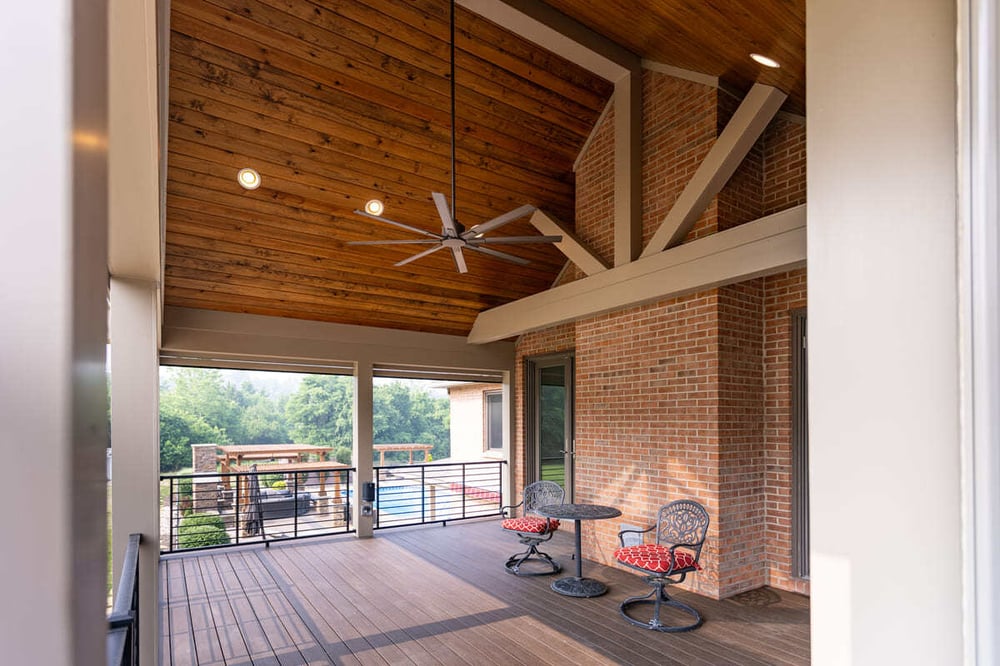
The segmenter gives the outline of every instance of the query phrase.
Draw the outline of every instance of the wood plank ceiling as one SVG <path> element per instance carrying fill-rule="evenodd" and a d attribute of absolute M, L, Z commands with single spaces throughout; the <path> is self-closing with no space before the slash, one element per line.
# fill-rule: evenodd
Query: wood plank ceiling
<path fill-rule="evenodd" d="M 468 273 L 460 276 L 446 250 L 398 268 L 392 265 L 427 246 L 348 246 L 351 240 L 415 239 L 415 235 L 352 213 L 372 197 L 386 202 L 385 217 L 430 231 L 440 231 L 440 221 L 430 197 L 432 190 L 450 195 L 448 4 L 445 0 L 171 0 L 165 279 L 165 304 L 170 305 L 464 335 L 480 311 L 547 289 L 565 262 L 561 254 L 548 245 L 503 246 L 532 263 L 523 267 L 467 251 Z M 529 202 L 572 225 L 574 216 L 574 160 L 611 95 L 613 85 L 459 7 L 457 14 L 457 218 L 468 227 Z M 680 2 L 597 5 L 581 0 L 552 0 L 551 5 L 641 54 L 674 65 L 720 75 L 745 88 L 760 69 L 746 64 L 744 37 L 790 63 L 774 82 L 792 93 L 797 108 L 804 96 L 804 0 L 765 0 L 730 4 L 741 8 L 731 16 L 721 15 L 709 2 Z M 262 173 L 262 187 L 246 192 L 236 182 L 237 170 L 248 165 Z M 537 235 L 525 218 L 490 235 Z M 781 38 L 768 37 L 760 15 L 782 20 Z M 656 21 L 634 21 L 643 11 Z"/>

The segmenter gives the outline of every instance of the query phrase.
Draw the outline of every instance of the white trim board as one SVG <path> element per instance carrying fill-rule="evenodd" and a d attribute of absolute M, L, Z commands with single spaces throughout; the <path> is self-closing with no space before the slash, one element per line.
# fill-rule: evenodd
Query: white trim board
<path fill-rule="evenodd" d="M 376 363 L 401 364 L 424 367 L 510 370 L 514 362 L 514 346 L 507 342 L 484 347 L 468 345 L 464 337 L 236 313 L 220 312 L 189 308 L 167 307 L 164 314 L 161 352 L 174 355 L 197 354 L 232 360 L 280 361 L 300 364 L 332 362 L 357 362 L 366 359 Z"/>
<path fill-rule="evenodd" d="M 802 205 L 671 249 L 484 312 L 479 315 L 468 338 L 470 343 L 479 344 L 502 340 L 523 333 L 661 299 L 734 283 L 804 266 L 806 256 L 806 206 Z"/>

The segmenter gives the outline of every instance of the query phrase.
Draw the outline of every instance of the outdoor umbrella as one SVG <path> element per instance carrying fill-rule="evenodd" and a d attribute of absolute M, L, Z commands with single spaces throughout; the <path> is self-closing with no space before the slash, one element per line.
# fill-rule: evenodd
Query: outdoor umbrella
<path fill-rule="evenodd" d="M 245 516 L 244 529 L 244 534 L 252 536 L 259 534 L 263 537 L 263 523 L 261 493 L 260 488 L 256 465 L 251 466 L 251 473 L 248 478 L 248 508 Z"/>

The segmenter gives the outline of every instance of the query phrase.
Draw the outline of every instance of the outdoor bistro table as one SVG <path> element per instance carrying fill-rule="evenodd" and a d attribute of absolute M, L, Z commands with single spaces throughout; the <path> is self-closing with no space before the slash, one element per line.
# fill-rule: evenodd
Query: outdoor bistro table
<path fill-rule="evenodd" d="M 551 589 L 563 595 L 586 598 L 599 596 L 607 592 L 607 586 L 601 581 L 582 577 L 581 532 L 581 520 L 589 520 L 608 519 L 620 516 L 621 512 L 614 507 L 590 504 L 551 504 L 535 509 L 540 515 L 561 520 L 575 520 L 575 543 L 576 575 L 559 579 L 552 583 Z"/>

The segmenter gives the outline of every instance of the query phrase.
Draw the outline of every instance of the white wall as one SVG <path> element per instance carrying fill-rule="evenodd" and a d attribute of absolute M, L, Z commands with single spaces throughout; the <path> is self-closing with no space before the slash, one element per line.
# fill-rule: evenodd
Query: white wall
<path fill-rule="evenodd" d="M 0 506 L 4 506 L 0 574 L 0 658 L 5 664 L 96 665 L 104 663 L 106 578 L 105 453 L 107 438 L 105 367 L 107 258 L 106 159 L 106 9 L 103 1 L 52 0 L 41 3 L 7 3 L 0 26 L 0 43 L 7 57 L 0 59 L 0 88 L 6 92 L 0 111 L 0 214 L 0 313 L 0 421 L 4 466 L 9 470 L 0 486 Z"/>
<path fill-rule="evenodd" d="M 959 664 L 962 658 L 962 609 L 957 285 L 955 3 L 932 0 L 807 0 L 808 213 L 812 620 L 813 664 Z"/>
<path fill-rule="evenodd" d="M 504 387 L 500 384 L 474 384 L 472 385 L 457 385 L 449 388 L 450 424 L 450 457 L 455 460 L 480 460 L 486 458 L 503 458 L 503 450 L 486 451 L 485 416 L 485 392 L 501 392 Z"/>

